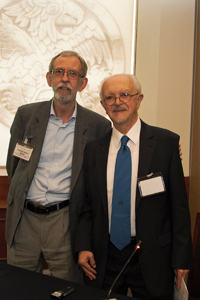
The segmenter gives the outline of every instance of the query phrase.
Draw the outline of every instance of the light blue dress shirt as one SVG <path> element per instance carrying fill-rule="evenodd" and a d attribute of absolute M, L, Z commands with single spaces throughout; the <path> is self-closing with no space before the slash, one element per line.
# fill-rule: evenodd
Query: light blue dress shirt
<path fill-rule="evenodd" d="M 42 205 L 46 205 L 61 202 L 70 198 L 70 190 L 72 167 L 72 162 L 74 138 L 75 126 L 77 110 L 77 104 L 75 105 L 75 109 L 73 114 L 70 120 L 63 124 L 61 119 L 57 118 L 55 114 L 52 101 L 51 109 L 43 146 L 39 162 L 33 179 L 27 195 L 27 199 L 29 199 Z"/>

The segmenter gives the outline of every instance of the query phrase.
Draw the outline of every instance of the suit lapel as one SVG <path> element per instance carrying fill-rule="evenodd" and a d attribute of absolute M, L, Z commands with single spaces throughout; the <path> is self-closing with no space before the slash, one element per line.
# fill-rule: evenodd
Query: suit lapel
<path fill-rule="evenodd" d="M 40 156 L 44 140 L 47 126 L 49 119 L 50 114 L 51 100 L 46 102 L 45 102 L 38 112 L 31 126 L 30 131 L 30 136 L 32 136 L 31 140 L 31 144 L 33 144 L 34 148 L 31 160 L 30 161 L 29 176 L 29 180 L 31 181 L 33 177 L 40 158 Z"/>
<path fill-rule="evenodd" d="M 98 180 L 100 187 L 101 197 L 103 204 L 104 209 L 106 213 L 107 214 L 108 214 L 108 210 L 107 193 L 107 165 L 109 148 L 112 131 L 112 128 L 109 132 L 100 139 L 99 146 L 96 153 L 96 161 L 97 167 L 96 171 L 97 171 Z"/>
<path fill-rule="evenodd" d="M 155 142 L 154 137 L 150 126 L 141 121 L 141 125 L 140 142 L 139 159 L 138 174 L 138 178 L 148 175 L 151 172 L 150 167 L 155 149 L 156 145 L 156 140 Z M 136 208 L 138 205 L 140 200 L 140 196 L 138 187 L 137 185 L 136 194 Z"/>
<path fill-rule="evenodd" d="M 87 142 L 87 138 L 84 134 L 88 127 L 88 123 L 84 113 L 81 106 L 77 103 L 77 115 L 75 129 L 74 141 L 73 152 L 72 166 L 72 170 L 71 185 L 70 192 L 71 194 L 73 190 L 81 170 L 83 162 L 84 152 L 85 147 Z"/>
<path fill-rule="evenodd" d="M 140 145 L 139 155 L 138 178 L 149 174 L 151 170 L 150 169 L 151 164 L 156 145 L 152 131 L 150 126 L 149 126 L 142 121 L 141 122 Z M 112 130 L 110 130 L 104 137 L 100 139 L 98 148 L 96 152 L 97 174 L 100 187 L 101 195 L 101 200 L 102 198 L 104 208 L 106 213 L 108 212 L 107 193 L 107 166 L 108 154 Z M 137 186 L 136 193 L 136 208 L 139 203 L 140 198 L 139 190 Z"/>
<path fill-rule="evenodd" d="M 151 170 L 150 169 L 151 164 L 156 145 L 152 131 L 150 126 L 149 126 L 142 121 L 141 122 L 140 145 L 139 155 L 138 178 L 149 174 Z M 101 194 L 101 198 L 103 202 L 104 209 L 106 213 L 108 212 L 107 193 L 107 166 L 108 154 L 112 130 L 110 130 L 104 137 L 100 139 L 98 148 L 96 152 L 96 158 L 98 182 L 99 182 Z M 137 186 L 136 193 L 136 208 L 139 203 L 140 198 L 139 190 Z"/>

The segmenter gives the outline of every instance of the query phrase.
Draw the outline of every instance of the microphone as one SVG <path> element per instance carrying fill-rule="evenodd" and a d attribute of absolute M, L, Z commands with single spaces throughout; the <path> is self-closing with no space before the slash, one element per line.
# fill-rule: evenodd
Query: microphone
<path fill-rule="evenodd" d="M 130 256 L 121 270 L 115 279 L 108 293 L 106 300 L 109 300 L 109 298 L 114 286 L 115 286 L 116 283 L 119 278 L 128 264 L 137 251 L 138 250 L 140 249 L 142 242 L 140 239 L 136 245 L 135 244 L 134 250 Z"/>

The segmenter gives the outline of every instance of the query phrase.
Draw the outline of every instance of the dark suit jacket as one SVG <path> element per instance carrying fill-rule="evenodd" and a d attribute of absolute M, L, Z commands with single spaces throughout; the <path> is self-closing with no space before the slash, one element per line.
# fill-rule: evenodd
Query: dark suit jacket
<path fill-rule="evenodd" d="M 18 224 L 19 224 L 24 208 L 24 202 L 38 164 L 48 123 L 50 112 L 51 101 L 44 101 L 19 107 L 11 128 L 11 136 L 7 159 L 7 169 L 10 185 L 7 201 L 8 201 L 6 223 L 6 239 L 9 246 L 12 244 L 13 238 Z M 85 145 L 106 133 L 111 127 L 111 123 L 103 117 L 98 114 L 84 108 L 78 104 L 77 107 L 77 117 L 75 127 L 74 146 L 73 153 L 72 170 L 69 212 L 70 210 L 70 228 L 72 247 L 74 246 L 74 232 L 78 221 L 78 217 L 82 207 L 84 196 L 84 180 L 82 167 Z M 34 144 L 34 149 L 30 161 L 26 161 L 12 156 L 17 140 L 24 141 L 26 136 L 29 137 L 28 143 Z"/>
<path fill-rule="evenodd" d="M 179 136 L 167 130 L 150 126 L 142 122 L 141 127 L 139 158 L 138 177 L 142 177 L 154 172 L 162 172 L 166 188 L 166 192 L 141 198 L 137 186 L 136 197 L 136 236 L 137 240 L 141 240 L 143 243 L 139 257 L 143 276 L 147 290 L 151 297 L 163 297 L 172 292 L 174 275 L 173 268 L 182 269 L 187 269 L 191 268 L 192 262 L 192 250 L 189 209 L 181 161 L 179 155 Z M 97 279 L 92 281 L 86 278 L 86 283 L 93 286 L 102 287 L 106 266 L 108 243 L 108 214 L 106 172 L 107 172 L 107 160 L 110 141 L 112 130 L 103 137 L 93 142 L 86 147 L 84 164 L 87 195 L 84 205 L 84 209 L 80 217 L 79 223 L 76 234 L 75 252 L 86 250 L 93 251 L 97 266 Z"/>

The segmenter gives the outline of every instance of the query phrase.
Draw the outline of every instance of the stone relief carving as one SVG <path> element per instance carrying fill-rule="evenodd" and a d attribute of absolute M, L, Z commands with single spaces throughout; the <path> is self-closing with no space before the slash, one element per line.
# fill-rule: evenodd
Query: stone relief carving
<path fill-rule="evenodd" d="M 100 4 L 94 0 L 23 0 L 21 1 L 10 1 L 0 9 L 0 122 L 10 128 L 10 126 L 18 106 L 31 102 L 47 100 L 52 97 L 52 90 L 48 87 L 45 76 L 48 69 L 48 65 L 52 57 L 63 50 L 74 50 L 84 57 L 89 67 L 88 76 L 89 81 L 87 87 L 79 94 L 77 99 L 79 103 L 88 108 L 103 114 L 105 113 L 99 104 L 99 90 L 101 81 L 106 77 L 115 73 L 124 72 L 124 47 L 120 32 L 110 13 Z"/>

